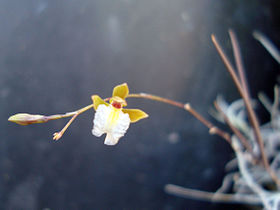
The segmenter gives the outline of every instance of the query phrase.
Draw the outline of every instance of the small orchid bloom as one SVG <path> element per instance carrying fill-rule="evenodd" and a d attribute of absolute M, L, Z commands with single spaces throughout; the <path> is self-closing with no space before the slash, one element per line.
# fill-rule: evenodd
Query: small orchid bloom
<path fill-rule="evenodd" d="M 137 109 L 123 109 L 127 104 L 125 99 L 129 94 L 129 90 L 127 85 L 128 84 L 124 83 L 117 86 L 113 89 L 113 93 L 111 98 L 109 99 L 109 103 L 106 102 L 97 95 L 92 96 L 93 103 L 93 107 L 96 111 L 95 116 L 93 121 L 94 125 L 92 130 L 92 134 L 98 137 L 106 133 L 106 137 L 104 143 L 104 144 L 109 145 L 113 145 L 117 144 L 119 140 L 126 132 L 129 127 L 130 123 L 138 122 L 140 119 L 147 118 L 149 114 L 147 114 L 141 110 Z"/>

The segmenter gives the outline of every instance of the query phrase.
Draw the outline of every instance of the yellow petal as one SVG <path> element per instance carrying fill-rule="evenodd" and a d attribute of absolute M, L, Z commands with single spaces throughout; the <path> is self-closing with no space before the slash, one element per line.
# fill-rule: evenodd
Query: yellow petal
<path fill-rule="evenodd" d="M 144 111 L 137 109 L 123 109 L 122 111 L 125 113 L 129 114 L 129 115 L 131 122 L 132 123 L 136 122 L 140 120 L 148 117 L 148 113 L 147 115 Z"/>
<path fill-rule="evenodd" d="M 48 121 L 46 117 L 42 115 L 35 115 L 24 113 L 19 113 L 14 115 L 10 117 L 9 117 L 8 121 L 9 121 L 22 125 L 27 125 L 37 123 L 43 123 Z"/>
<path fill-rule="evenodd" d="M 123 99 L 125 99 L 129 93 L 129 89 L 127 83 L 122 83 L 124 84 L 119 85 L 115 87 L 114 87 L 112 96 L 115 97 L 113 96 L 117 96 Z"/>
<path fill-rule="evenodd" d="M 104 105 L 109 106 L 109 104 L 105 102 L 102 98 L 97 95 L 92 95 L 91 97 L 93 102 L 93 106 L 96 111 L 97 109 L 97 107 L 101 104 L 106 104 Z"/>

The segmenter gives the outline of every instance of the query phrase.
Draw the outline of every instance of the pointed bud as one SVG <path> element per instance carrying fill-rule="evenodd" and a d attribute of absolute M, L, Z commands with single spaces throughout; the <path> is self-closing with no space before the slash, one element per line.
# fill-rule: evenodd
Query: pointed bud
<path fill-rule="evenodd" d="M 10 117 L 9 117 L 8 121 L 9 121 L 22 125 L 27 125 L 35 123 L 43 123 L 48 121 L 47 117 L 46 117 L 43 115 L 35 115 L 24 113 L 19 113 L 14 115 Z"/>

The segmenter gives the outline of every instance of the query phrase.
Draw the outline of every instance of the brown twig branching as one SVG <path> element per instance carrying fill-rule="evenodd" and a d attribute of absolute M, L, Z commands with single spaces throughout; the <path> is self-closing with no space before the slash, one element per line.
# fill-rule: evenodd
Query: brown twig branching
<path fill-rule="evenodd" d="M 234 69 L 219 43 L 214 35 L 212 35 L 212 40 L 215 46 L 227 68 L 227 69 L 232 77 L 234 82 L 235 83 L 240 94 L 244 101 L 246 109 L 248 113 L 248 117 L 252 125 L 256 140 L 261 153 L 261 158 L 265 168 L 277 185 L 280 186 L 280 181 L 276 175 L 270 168 L 266 153 L 265 152 L 263 140 L 261 135 L 259 123 L 255 113 L 252 107 L 250 97 L 249 99 L 249 94 L 243 66 L 239 46 L 237 41 L 236 36 L 232 30 L 229 30 L 229 32 L 232 44 L 236 62 L 240 78 L 240 80 L 239 80 L 235 70 Z"/>
<path fill-rule="evenodd" d="M 239 138 L 242 144 L 249 152 L 253 157 L 254 155 L 253 150 L 251 145 L 250 144 L 247 140 L 245 136 L 231 123 L 229 119 L 219 106 L 216 101 L 215 103 L 214 101 L 214 105 L 216 109 L 217 109 L 219 113 L 220 112 L 224 119 L 226 123 L 237 137 Z"/>
<path fill-rule="evenodd" d="M 254 195 L 245 195 L 247 194 L 242 195 L 238 194 L 238 195 L 234 194 L 216 193 L 209 192 L 191 189 L 190 188 L 186 188 L 179 186 L 171 184 L 169 184 L 165 186 L 165 191 L 170 194 L 176 195 L 185 198 L 189 198 L 208 201 L 214 202 L 227 203 L 234 203 L 256 205 L 261 205 L 261 199 Z"/>
<path fill-rule="evenodd" d="M 235 33 L 231 30 L 229 30 L 230 39 L 232 44 L 235 61 L 237 68 L 237 73 L 221 46 L 214 35 L 212 35 L 212 40 L 227 69 L 231 76 L 243 100 L 243 109 L 247 111 L 247 115 L 250 123 L 249 129 L 244 129 L 238 130 L 243 126 L 247 127 L 246 118 L 235 119 L 239 117 L 235 112 L 236 116 L 226 115 L 230 112 L 224 109 L 231 109 L 220 97 L 214 104 L 218 112 L 217 118 L 221 119 L 229 126 L 233 133 L 229 141 L 236 156 L 231 162 L 239 168 L 238 172 L 230 173 L 225 177 L 221 188 L 214 193 L 191 189 L 169 184 L 165 188 L 167 193 L 183 197 L 203 200 L 215 202 L 221 202 L 240 203 L 254 205 L 261 205 L 268 210 L 276 210 L 280 208 L 280 182 L 278 177 L 280 174 L 280 156 L 277 147 L 280 143 L 279 91 L 277 85 L 274 90 L 274 102 L 272 105 L 267 98 L 262 94 L 258 95 L 260 99 L 271 114 L 271 124 L 260 126 L 253 107 L 249 92 L 239 46 Z M 233 183 L 233 189 L 234 193 L 230 194 L 223 193 L 229 189 L 230 183 Z M 273 191 L 263 188 L 268 185 L 273 185 L 277 189 Z M 268 158 L 272 159 L 271 164 L 269 163 Z M 259 156 L 261 161 L 256 161 Z M 220 108 L 220 103 L 224 107 Z"/>

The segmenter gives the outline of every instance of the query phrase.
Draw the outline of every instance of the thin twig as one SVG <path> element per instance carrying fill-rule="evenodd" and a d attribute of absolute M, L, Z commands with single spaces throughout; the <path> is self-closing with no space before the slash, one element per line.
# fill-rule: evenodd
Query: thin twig
<path fill-rule="evenodd" d="M 224 119 L 226 123 L 237 137 L 238 137 L 244 147 L 249 151 L 252 156 L 253 158 L 254 156 L 254 155 L 252 147 L 248 142 L 247 140 L 241 132 L 231 123 L 229 119 L 226 115 L 222 110 L 216 101 L 215 103 L 214 101 L 214 105 L 219 112 L 220 112 Z"/>
<path fill-rule="evenodd" d="M 261 152 L 262 159 L 265 167 L 267 171 L 271 176 L 271 177 L 279 187 L 280 185 L 280 181 L 275 173 L 270 167 L 269 163 L 264 147 L 264 145 L 262 137 L 258 120 L 256 116 L 256 114 L 252 107 L 249 91 L 247 87 L 244 69 L 242 62 L 240 49 L 239 46 L 235 33 L 231 30 L 229 30 L 229 32 L 233 48 L 235 59 L 237 66 L 238 71 L 240 75 L 241 81 L 242 87 L 243 85 L 243 89 L 244 95 L 243 93 L 243 98 L 248 114 L 249 119 L 253 128 L 256 139 Z"/>
<path fill-rule="evenodd" d="M 242 97 L 243 98 L 244 93 L 242 87 L 242 86 L 234 69 L 231 63 L 227 57 L 225 53 L 215 36 L 215 35 L 212 34 L 211 37 L 212 41 L 214 44 L 225 65 L 233 80 L 238 90 L 238 91 Z"/>
<path fill-rule="evenodd" d="M 141 93 L 137 94 L 130 94 L 126 97 L 129 98 L 131 97 L 136 98 L 143 98 L 152 100 L 161 102 L 169 104 L 177 107 L 185 109 L 184 108 L 184 104 L 173 100 L 169 99 L 154 95 L 145 93 Z"/>
<path fill-rule="evenodd" d="M 239 75 L 241 84 L 245 94 L 247 98 L 250 98 L 250 96 L 247 81 L 246 79 L 244 67 L 242 59 L 241 52 L 236 36 L 234 32 L 230 29 L 229 32 L 230 37 L 233 48 L 233 50 L 235 61 Z"/>
<path fill-rule="evenodd" d="M 222 185 L 220 187 L 215 193 L 217 194 L 222 193 L 228 192 L 230 188 L 231 187 L 235 177 L 238 176 L 238 172 L 234 172 L 227 174 L 223 179 Z"/>
<path fill-rule="evenodd" d="M 165 186 L 165 191 L 170 194 L 178 196 L 185 198 L 189 198 L 208 201 L 214 202 L 229 203 L 238 203 L 254 205 L 261 205 L 261 201 L 258 197 L 253 195 L 239 194 L 234 194 L 214 193 L 197 190 L 186 188 L 171 184 L 169 184 Z"/>
<path fill-rule="evenodd" d="M 278 186 L 280 186 L 280 182 L 277 177 L 275 173 L 270 169 L 269 163 L 267 157 L 265 153 L 263 142 L 260 131 L 258 120 L 257 120 L 255 112 L 254 113 L 249 97 L 248 99 L 248 95 L 246 92 L 243 88 L 239 80 L 238 79 L 237 75 L 228 58 L 214 35 L 212 35 L 212 40 L 216 48 L 227 68 L 227 69 L 231 76 L 240 94 L 244 101 L 248 114 L 248 116 L 253 127 L 255 136 L 261 152 L 261 156 L 263 164 L 267 171 Z M 237 40 L 232 40 L 233 43 Z M 237 54 L 240 52 L 234 52 Z M 242 69 L 238 70 L 242 72 Z"/>
<path fill-rule="evenodd" d="M 218 135 L 223 138 L 229 143 L 231 143 L 230 135 L 226 132 L 215 126 L 196 111 L 193 109 L 189 103 L 184 104 L 170 99 L 165 98 L 150 94 L 144 93 L 140 93 L 138 94 L 130 94 L 126 97 L 141 98 L 143 98 L 152 100 L 157 101 L 178 107 L 184 109 L 194 116 L 196 118 L 207 127 L 209 128 L 209 133 Z"/>
<path fill-rule="evenodd" d="M 272 105 L 270 101 L 266 95 L 262 92 L 261 91 L 258 95 L 258 97 L 260 101 L 266 109 L 271 115 L 272 112 Z"/>
<path fill-rule="evenodd" d="M 68 122 L 63 128 L 60 132 L 55 132 L 53 135 L 53 140 L 55 140 L 55 141 L 59 140 L 67 129 L 76 118 L 78 115 L 78 113 L 76 113 Z"/>
<path fill-rule="evenodd" d="M 240 145 L 237 139 L 233 138 L 232 143 L 232 147 L 234 150 L 238 161 L 238 165 L 240 173 L 241 173 L 243 178 L 245 179 L 246 183 L 254 193 L 256 193 L 261 199 L 263 204 L 267 210 L 270 210 L 271 208 L 266 198 L 266 191 L 262 189 L 262 188 L 254 179 L 250 173 L 247 168 L 247 162 L 243 153 L 240 147 Z"/>
<path fill-rule="evenodd" d="M 257 31 L 254 31 L 253 34 L 254 38 L 258 40 L 272 56 L 280 65 L 280 54 L 278 50 L 270 40 L 265 36 L 261 33 Z"/>
<path fill-rule="evenodd" d="M 226 132 L 215 126 L 207 120 L 201 115 L 196 111 L 193 109 L 189 103 L 187 103 L 186 105 L 185 103 L 184 109 L 188 111 L 190 113 L 197 119 L 207 127 L 209 128 L 209 133 L 212 134 L 216 134 L 220 136 L 226 140 L 227 142 L 231 144 L 231 140 L 230 135 Z"/>
<path fill-rule="evenodd" d="M 76 114 L 73 115 L 73 116 L 63 128 L 60 132 L 55 132 L 53 135 L 53 140 L 57 140 L 55 141 L 59 140 L 67 129 L 76 118 L 77 116 L 86 111 L 92 108 L 93 108 L 93 104 L 91 104 L 87 106 L 76 111 L 77 112 L 71 112 Z"/>
<path fill-rule="evenodd" d="M 273 126 L 275 123 L 275 119 L 278 112 L 279 104 L 279 90 L 277 84 L 274 88 L 274 100 L 271 111 L 271 119 Z"/>

